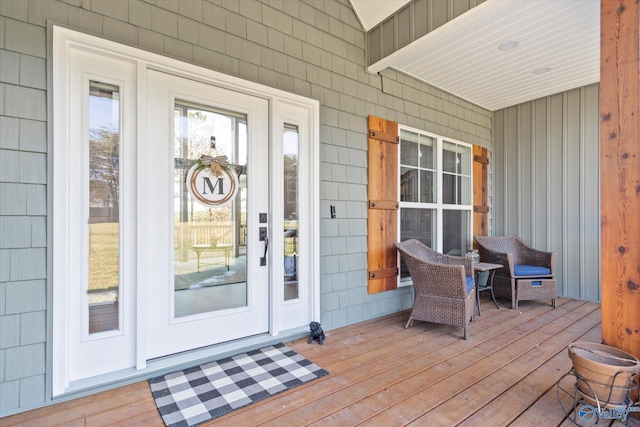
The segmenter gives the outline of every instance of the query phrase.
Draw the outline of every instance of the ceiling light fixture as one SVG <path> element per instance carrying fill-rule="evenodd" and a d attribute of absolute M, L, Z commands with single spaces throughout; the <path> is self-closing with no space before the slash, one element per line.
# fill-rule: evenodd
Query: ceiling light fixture
<path fill-rule="evenodd" d="M 519 44 L 519 42 L 515 41 L 510 41 L 500 44 L 498 47 L 499 50 L 504 51 L 512 49 L 518 46 Z"/>
<path fill-rule="evenodd" d="M 533 72 L 534 75 L 542 75 L 550 72 L 553 69 L 550 67 L 543 67 L 535 70 Z"/>

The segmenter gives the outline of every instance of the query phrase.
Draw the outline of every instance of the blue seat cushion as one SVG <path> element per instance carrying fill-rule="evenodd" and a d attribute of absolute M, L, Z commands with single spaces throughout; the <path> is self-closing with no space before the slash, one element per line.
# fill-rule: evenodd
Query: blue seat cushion
<path fill-rule="evenodd" d="M 514 268 L 514 274 L 517 276 L 543 276 L 551 274 L 551 270 L 548 268 L 540 266 L 524 265 L 515 265 Z"/>
<path fill-rule="evenodd" d="M 474 279 L 471 277 L 465 277 L 466 279 L 466 290 L 468 294 L 473 288 L 474 286 Z"/>

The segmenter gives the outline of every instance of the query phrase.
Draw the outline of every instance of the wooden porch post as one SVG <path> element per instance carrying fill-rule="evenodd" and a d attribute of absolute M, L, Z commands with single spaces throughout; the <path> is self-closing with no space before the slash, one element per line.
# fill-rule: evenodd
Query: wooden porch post
<path fill-rule="evenodd" d="M 601 131 L 600 135 L 601 231 L 601 267 L 602 335 L 605 344 L 618 348 L 640 357 L 640 132 L 640 109 L 639 24 L 640 5 L 634 0 L 601 0 L 601 42 L 600 117 Z"/>

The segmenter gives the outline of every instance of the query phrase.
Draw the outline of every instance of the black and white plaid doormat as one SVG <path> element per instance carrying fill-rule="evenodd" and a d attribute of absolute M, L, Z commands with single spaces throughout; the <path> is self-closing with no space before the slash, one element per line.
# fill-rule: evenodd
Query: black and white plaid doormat
<path fill-rule="evenodd" d="M 279 344 L 252 351 L 163 376 L 150 379 L 149 384 L 158 409 L 166 426 L 192 426 L 223 415 L 236 409 L 261 400 L 288 389 L 328 374 L 328 372 L 301 356 L 280 342 Z"/>

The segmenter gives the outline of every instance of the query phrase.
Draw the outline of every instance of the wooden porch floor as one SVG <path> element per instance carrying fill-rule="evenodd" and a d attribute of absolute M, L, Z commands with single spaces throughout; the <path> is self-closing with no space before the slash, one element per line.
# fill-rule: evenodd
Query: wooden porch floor
<path fill-rule="evenodd" d="M 232 426 L 269 425 L 281 427 L 312 425 L 352 426 L 446 425 L 491 426 L 569 425 L 556 399 L 556 381 L 571 368 L 566 346 L 573 341 L 601 342 L 599 304 L 561 298 L 555 311 L 550 305 L 531 301 L 522 302 L 519 309 L 511 310 L 503 300 L 499 311 L 488 298 L 482 301 L 482 315 L 470 324 L 469 340 L 462 340 L 462 329 L 416 321 L 413 327 L 404 329 L 408 311 L 327 332 L 325 345 L 307 344 L 305 339 L 287 343 L 294 350 L 329 371 L 327 376 L 236 411 L 203 425 Z M 163 426 L 150 392 L 148 384 L 144 382 L 1 419 L 1 426 L 104 426 L 126 425 Z"/>

